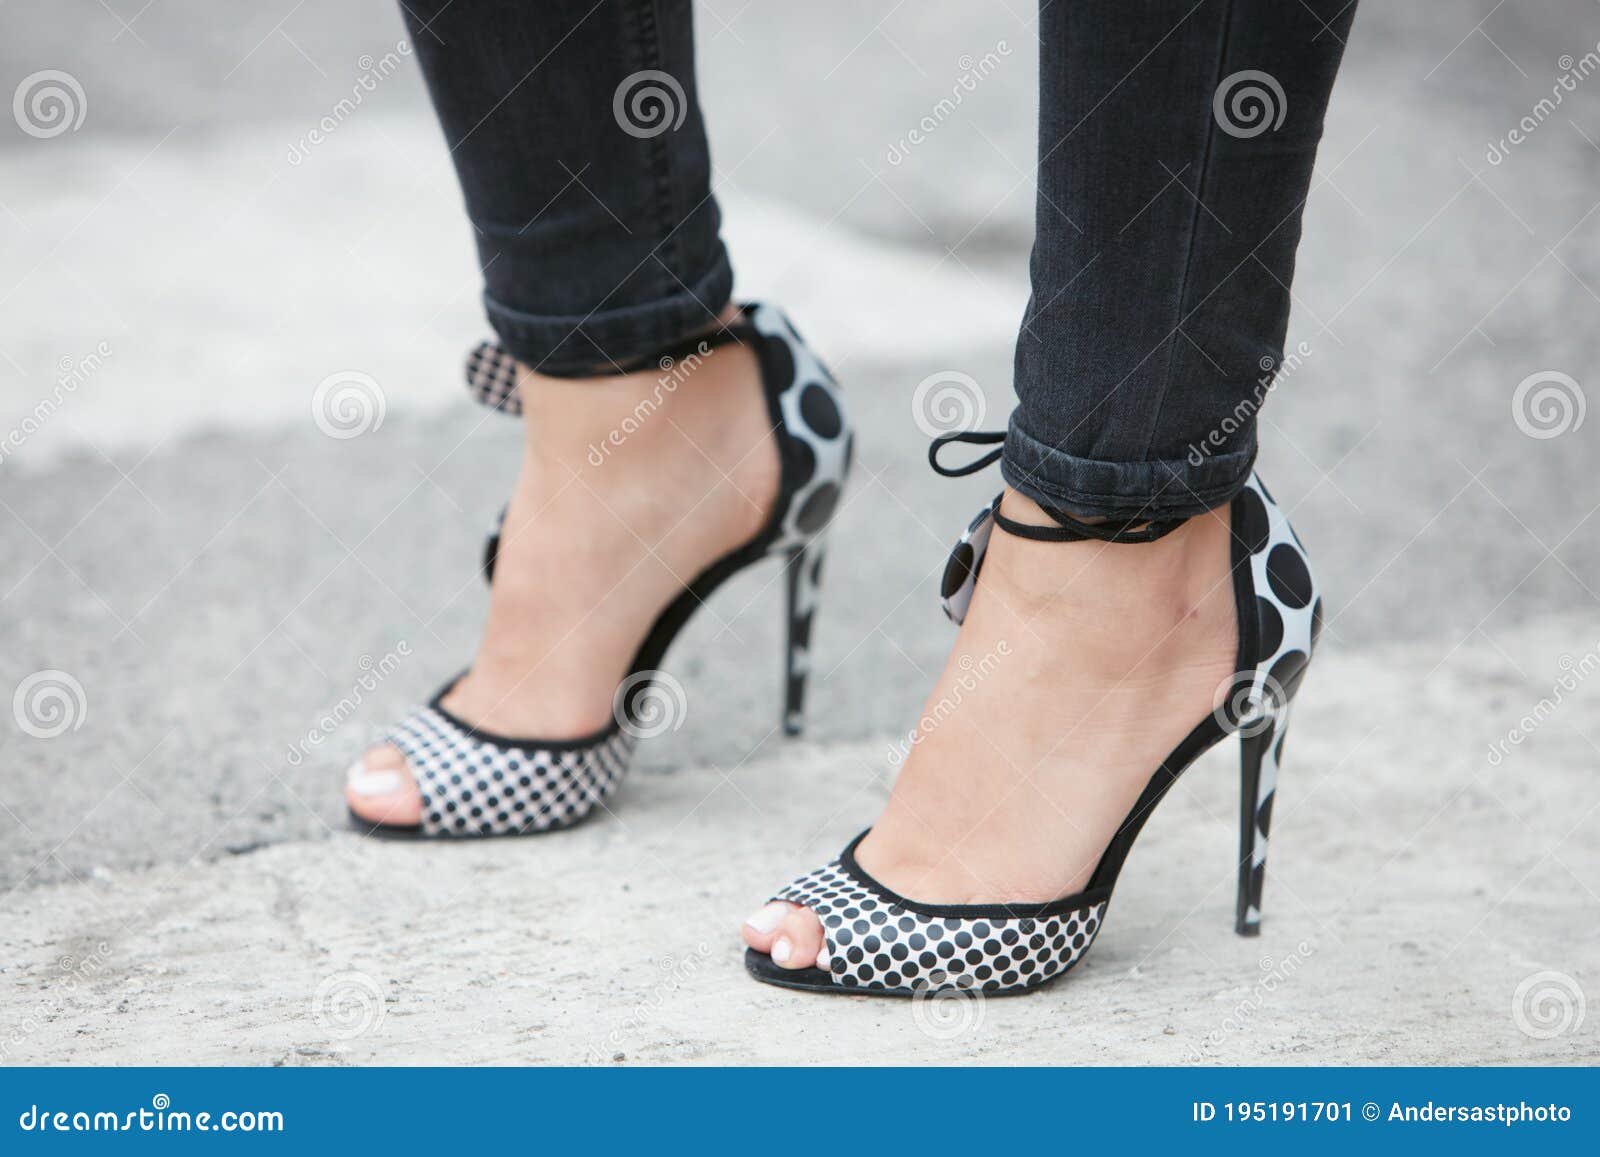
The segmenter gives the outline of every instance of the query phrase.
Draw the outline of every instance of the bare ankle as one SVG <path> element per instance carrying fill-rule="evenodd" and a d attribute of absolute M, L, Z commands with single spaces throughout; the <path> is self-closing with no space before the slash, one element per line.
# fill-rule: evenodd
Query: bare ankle
<path fill-rule="evenodd" d="M 1107 673 L 1124 664 L 1147 667 L 1181 658 L 1197 647 L 1230 658 L 1237 629 L 1230 581 L 1229 529 L 1226 512 L 1197 516 L 1157 542 L 1138 544 L 1112 544 L 1091 540 L 1068 543 L 1037 542 L 997 533 L 991 541 L 974 610 L 1010 619 L 1007 632 L 1071 633 L 1081 660 L 1099 655 Z M 1007 491 L 1004 508 L 1009 517 L 1046 526 L 1050 518 L 1022 495 Z"/>

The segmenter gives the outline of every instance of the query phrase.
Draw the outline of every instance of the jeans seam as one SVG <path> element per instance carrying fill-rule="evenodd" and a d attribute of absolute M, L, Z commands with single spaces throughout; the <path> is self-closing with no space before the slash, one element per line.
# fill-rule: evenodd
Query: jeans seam
<path fill-rule="evenodd" d="M 677 233 L 672 224 L 674 204 L 671 174 L 672 161 L 667 140 L 675 130 L 670 130 L 651 136 L 648 143 L 654 188 L 653 206 L 656 213 L 656 227 L 661 239 L 652 250 L 651 255 L 670 274 L 679 249 Z M 636 40 L 640 70 L 664 71 L 659 17 L 656 8 L 657 0 L 637 0 L 635 7 L 637 29 Z M 670 289 L 666 280 L 658 275 L 651 280 L 660 280 L 663 290 Z"/>
<path fill-rule="evenodd" d="M 1166 366 L 1159 393 L 1153 406 L 1143 456 L 1149 458 L 1160 423 L 1161 413 L 1171 388 L 1177 331 L 1184 321 L 1184 309 L 1195 256 L 1196 240 L 1201 224 L 1201 215 L 1218 127 L 1215 115 L 1208 105 L 1205 120 L 1207 127 L 1195 197 L 1195 205 L 1192 209 L 1183 271 L 1179 283 L 1177 299 L 1178 321 L 1173 333 L 1168 335 L 1169 350 L 1165 360 Z M 1221 81 L 1229 44 L 1234 8 L 1233 0 L 1223 0 L 1222 24 L 1211 88 L 1214 93 Z"/>

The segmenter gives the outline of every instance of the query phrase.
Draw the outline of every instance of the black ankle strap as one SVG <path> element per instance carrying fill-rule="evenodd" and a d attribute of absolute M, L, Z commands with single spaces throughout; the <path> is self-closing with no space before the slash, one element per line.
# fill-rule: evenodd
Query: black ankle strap
<path fill-rule="evenodd" d="M 1044 542 L 1067 542 L 1087 540 L 1129 544 L 1139 544 L 1153 542 L 1176 530 L 1186 519 L 1162 520 L 1136 517 L 1095 523 L 1085 522 L 1064 511 L 1041 503 L 1041 508 L 1058 525 L 1042 526 L 1018 522 L 995 510 L 994 522 L 997 527 L 1017 537 Z M 929 462 L 935 472 L 945 477 L 960 477 L 974 474 L 1000 460 L 1004 447 L 992 450 L 971 462 L 954 467 L 946 467 L 939 460 L 939 453 L 946 446 L 956 442 L 975 445 L 1001 445 L 1006 439 L 1005 431 L 957 431 L 934 438 L 929 450 Z"/>
<path fill-rule="evenodd" d="M 1017 522 L 996 509 L 994 520 L 997 527 L 1017 537 L 1046 542 L 1067 542 L 1091 539 L 1110 543 L 1137 544 L 1153 542 L 1176 530 L 1185 520 L 1155 520 L 1135 518 L 1101 523 L 1085 523 L 1061 510 L 1041 505 L 1041 509 L 1059 524 L 1055 526 L 1040 526 Z"/>
<path fill-rule="evenodd" d="M 928 456 L 930 465 L 935 472 L 945 477 L 960 477 L 970 475 L 988 467 L 1002 457 L 1003 449 L 995 449 L 972 462 L 954 468 L 946 467 L 939 462 L 939 453 L 943 447 L 958 442 L 979 445 L 1002 444 L 1006 437 L 1005 431 L 956 431 L 937 436 L 930 445 Z"/>

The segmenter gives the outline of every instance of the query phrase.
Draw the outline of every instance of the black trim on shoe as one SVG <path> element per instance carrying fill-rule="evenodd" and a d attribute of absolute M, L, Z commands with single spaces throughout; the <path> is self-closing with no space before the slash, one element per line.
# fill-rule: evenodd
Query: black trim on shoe
<path fill-rule="evenodd" d="M 447 720 L 462 733 L 473 739 L 511 750 L 532 751 L 536 750 L 562 752 L 592 748 L 607 740 L 619 730 L 619 721 L 613 718 L 609 724 L 587 735 L 568 740 L 551 740 L 540 738 L 507 736 L 473 725 L 443 706 L 443 700 L 470 671 L 463 670 L 441 687 L 428 702 L 427 706 Z"/>
<path fill-rule="evenodd" d="M 926 997 L 929 991 L 926 987 L 900 986 L 891 988 L 851 987 L 835 983 L 829 971 L 816 968 L 786 969 L 772 961 L 768 955 L 746 947 L 744 957 L 745 969 L 754 979 L 773 986 L 792 990 L 847 996 L 900 999 Z M 1084 959 L 1081 954 L 1054 974 L 1028 986 L 987 990 L 974 986 L 957 985 L 956 988 L 966 988 L 985 999 L 1015 997 L 1034 992 L 1059 980 L 1073 970 Z"/>
<path fill-rule="evenodd" d="M 957 904 L 936 904 L 914 901 L 897 893 L 873 877 L 860 864 L 854 853 L 871 829 L 867 829 L 854 838 L 840 854 L 839 861 L 844 870 L 892 906 L 935 919 L 1009 920 L 1040 919 L 1069 914 L 1109 899 L 1109 889 L 1092 886 L 1078 893 L 1051 901 L 1031 903 Z"/>

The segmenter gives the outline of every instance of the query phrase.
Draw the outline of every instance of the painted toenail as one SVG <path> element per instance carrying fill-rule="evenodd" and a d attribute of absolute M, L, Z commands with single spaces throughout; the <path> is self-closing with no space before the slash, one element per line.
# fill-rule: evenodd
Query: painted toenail
<path fill-rule="evenodd" d="M 792 955 L 792 946 L 788 938 L 779 938 L 772 946 L 770 954 L 772 960 L 781 966 L 787 964 Z"/>
<path fill-rule="evenodd" d="M 386 795 L 396 792 L 404 785 L 398 771 L 380 771 L 378 772 L 365 772 L 350 779 L 349 787 L 357 795 L 366 797 Z"/>
<path fill-rule="evenodd" d="M 746 920 L 746 924 L 759 933 L 766 934 L 775 930 L 787 915 L 787 906 L 779 902 L 773 902 L 760 909 Z"/>
<path fill-rule="evenodd" d="M 831 962 L 831 955 L 825 942 L 818 952 L 815 963 L 817 968 L 824 969 L 828 969 Z"/>

